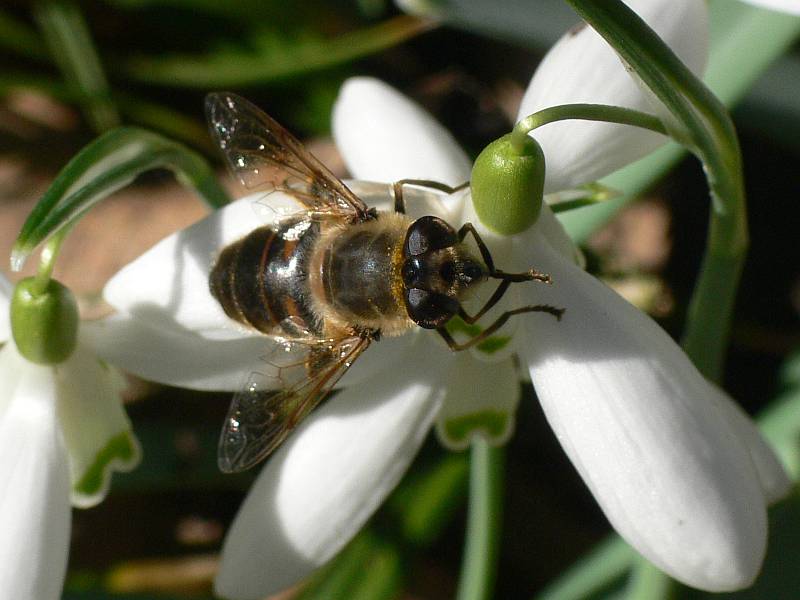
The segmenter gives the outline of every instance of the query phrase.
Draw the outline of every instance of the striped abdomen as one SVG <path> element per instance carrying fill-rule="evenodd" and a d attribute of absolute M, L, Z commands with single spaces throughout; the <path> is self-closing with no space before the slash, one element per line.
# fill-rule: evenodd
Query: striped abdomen
<path fill-rule="evenodd" d="M 308 220 L 302 219 L 283 223 L 276 229 L 266 226 L 255 230 L 239 241 L 224 248 L 210 274 L 210 291 L 230 318 L 268 334 L 295 337 L 308 333 L 320 335 L 319 326 L 310 307 L 308 284 L 308 265 L 315 242 L 319 236 L 319 225 Z"/>

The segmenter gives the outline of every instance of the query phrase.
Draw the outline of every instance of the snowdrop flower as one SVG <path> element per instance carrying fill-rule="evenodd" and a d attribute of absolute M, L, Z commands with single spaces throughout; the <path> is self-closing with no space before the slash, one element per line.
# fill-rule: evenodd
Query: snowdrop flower
<path fill-rule="evenodd" d="M 477 430 L 498 444 L 509 437 L 520 390 L 512 354 L 516 354 L 532 379 L 554 431 L 614 527 L 647 558 L 681 581 L 710 591 L 745 587 L 758 573 L 766 544 L 766 503 L 785 492 L 789 481 L 751 422 L 724 393 L 707 383 L 679 348 L 655 323 L 575 265 L 575 249 L 547 207 L 534 227 L 513 239 L 497 237 L 476 223 L 468 193 L 452 195 L 411 188 L 406 199 L 412 213 L 437 214 L 455 226 L 472 220 L 490 247 L 498 265 L 509 271 L 533 267 L 551 274 L 555 284 L 518 283 L 491 315 L 508 307 L 546 303 L 567 309 L 561 323 L 546 314 L 514 317 L 487 348 L 452 354 L 431 332 L 419 331 L 373 344 L 341 381 L 343 389 L 304 421 L 266 463 L 228 532 L 215 589 L 221 597 L 257 599 L 293 584 L 333 557 L 358 531 L 399 481 L 432 425 L 447 446 L 466 447 Z M 95 331 L 100 354 L 125 369 L 154 380 L 197 389 L 238 389 L 248 372 L 265 369 L 262 357 L 271 342 L 229 321 L 208 292 L 208 273 L 219 250 L 261 224 L 252 217 L 253 198 L 244 198 L 163 241 L 117 274 L 107 285 L 104 296 L 119 312 Z M 470 178 L 470 161 L 449 134 L 421 108 L 380 81 L 358 77 L 345 83 L 334 110 L 334 135 L 352 174 L 359 180 L 349 184 L 367 203 L 389 207 L 389 186 L 364 182 L 420 178 L 456 185 Z M 646 108 L 647 102 L 613 53 L 584 31 L 567 34 L 546 59 L 530 85 L 522 114 L 553 103 L 592 101 Z M 661 144 L 665 138 L 623 127 L 557 123 L 540 130 L 548 164 L 548 191 L 592 181 Z M 687 42 L 685 60 L 699 69 L 706 34 L 703 2 L 636 3 L 668 43 Z M 274 217 L 293 203 L 291 198 L 274 193 L 264 200 Z M 592 161 L 577 160 L 592 152 Z"/>
<path fill-rule="evenodd" d="M 18 600 L 54 600 L 60 597 L 66 568 L 70 536 L 71 506 L 83 508 L 95 505 L 106 496 L 112 470 L 131 470 L 139 461 L 138 446 L 120 401 L 124 380 L 116 370 L 98 360 L 82 340 L 68 359 L 55 365 L 35 365 L 21 355 L 11 337 L 9 307 L 12 285 L 0 273 L 0 365 L 0 535 L 0 587 L 4 596 Z"/>

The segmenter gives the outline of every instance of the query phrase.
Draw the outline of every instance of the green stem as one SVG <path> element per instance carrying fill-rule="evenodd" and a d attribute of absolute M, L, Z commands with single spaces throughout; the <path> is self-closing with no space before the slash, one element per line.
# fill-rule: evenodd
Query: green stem
<path fill-rule="evenodd" d="M 66 228 L 52 237 L 43 248 L 40 255 L 40 261 L 35 280 L 29 289 L 33 295 L 39 295 L 45 292 L 51 279 L 53 269 L 60 250 L 61 245 L 66 236 L 67 230 Z"/>
<path fill-rule="evenodd" d="M 505 448 L 491 446 L 483 437 L 476 437 L 472 443 L 471 450 L 469 503 L 465 550 L 462 562 L 457 600 L 486 600 L 491 597 L 495 582 L 502 518 L 503 475 L 505 454 Z"/>
<path fill-rule="evenodd" d="M 629 545 L 616 534 L 612 534 L 592 549 L 590 553 L 584 557 L 539 594 L 535 596 L 536 600 L 581 600 L 598 595 L 600 591 L 608 589 L 629 572 L 631 564 L 636 560 L 637 554 Z"/>
<path fill-rule="evenodd" d="M 593 104 L 579 103 L 577 104 L 568 104 L 545 108 L 522 119 L 513 129 L 511 135 L 511 143 L 517 150 L 522 151 L 528 134 L 535 129 L 549 123 L 570 119 L 598 121 L 636 126 L 663 134 L 669 135 L 663 123 L 655 116 L 636 110 L 616 106 Z"/>
<path fill-rule="evenodd" d="M 66 82 L 79 92 L 85 115 L 94 130 L 100 133 L 119 125 L 119 116 L 111 99 L 110 90 L 101 61 L 92 39 L 91 33 L 78 5 L 70 0 L 45 0 L 34 5 L 34 15 L 38 22 L 45 41 Z"/>
<path fill-rule="evenodd" d="M 740 151 L 733 123 L 723 105 L 703 83 L 683 64 L 650 27 L 620 0 L 566 0 L 570 5 L 606 40 L 649 89 L 664 103 L 673 120 L 664 122 L 680 141 L 700 158 L 706 172 L 712 200 L 708 238 L 700 272 L 689 308 L 683 345 L 687 353 L 701 372 L 712 380 L 720 380 L 734 301 L 748 244 L 748 233 Z M 631 598 L 667 598 L 673 589 L 669 578 L 643 560 L 634 571 L 629 594 Z"/>
<path fill-rule="evenodd" d="M 681 62 L 652 29 L 620 0 L 566 0 L 570 5 L 607 41 L 659 99 L 665 104 L 690 144 L 690 148 L 703 162 L 713 200 L 706 251 L 687 317 L 684 347 L 700 371 L 712 380 L 720 380 L 725 349 L 727 345 L 733 305 L 748 244 L 748 232 L 740 153 L 733 124 L 723 105 Z"/>
<path fill-rule="evenodd" d="M 677 588 L 676 583 L 648 561 L 640 557 L 636 563 L 629 580 L 626 591 L 625 600 L 668 600 L 672 598 Z"/>

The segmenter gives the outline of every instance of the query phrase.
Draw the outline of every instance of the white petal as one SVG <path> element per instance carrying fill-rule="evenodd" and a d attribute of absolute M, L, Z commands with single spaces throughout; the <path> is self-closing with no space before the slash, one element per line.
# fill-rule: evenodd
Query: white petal
<path fill-rule="evenodd" d="M 209 340 L 191 331 L 179 332 L 167 327 L 153 327 L 144 319 L 135 319 L 123 314 L 99 321 L 83 323 L 83 334 L 99 357 L 120 368 L 148 380 L 185 388 L 211 391 L 238 390 L 243 383 L 247 373 L 263 366 L 263 356 L 270 342 L 262 336 L 248 336 L 242 339 L 224 340 Z"/>
<path fill-rule="evenodd" d="M 791 488 L 792 482 L 775 453 L 770 447 L 752 420 L 737 403 L 715 386 L 709 384 L 712 388 L 712 394 L 725 414 L 727 415 L 734 430 L 747 447 L 758 475 L 764 494 L 766 502 L 770 504 L 777 502 L 786 496 Z"/>
<path fill-rule="evenodd" d="M 191 331 L 178 332 L 169 328 L 154 328 L 143 319 L 133 319 L 124 314 L 97 321 L 83 323 L 83 334 L 98 356 L 119 368 L 148 380 L 183 388 L 211 391 L 238 391 L 245 385 L 248 374 L 254 371 L 264 372 L 269 356 L 278 347 L 272 339 L 261 335 L 231 340 L 207 340 Z M 341 381 L 341 386 L 359 382 L 377 371 L 393 364 L 401 364 L 410 349 L 416 334 L 412 332 L 401 337 L 385 339 L 372 344 Z"/>
<path fill-rule="evenodd" d="M 228 533 L 223 549 L 222 564 L 214 587 L 220 596 L 238 600 L 261 598 L 291 585 L 327 561 L 351 539 L 395 486 L 415 455 L 435 416 L 443 394 L 430 355 L 423 346 L 413 360 L 383 376 L 343 391 L 309 417 L 266 464 L 248 495 Z"/>
<path fill-rule="evenodd" d="M 526 315 L 530 341 L 526 351 L 531 377 L 546 415 L 556 435 L 613 526 L 635 548 L 665 572 L 688 585 L 711 591 L 733 590 L 749 585 L 758 573 L 765 552 L 766 520 L 764 496 L 747 447 L 715 400 L 708 385 L 677 345 L 651 320 L 605 286 L 558 255 L 543 241 L 527 239 L 532 257 L 553 275 L 553 286 L 524 287 L 529 302 L 547 303 L 567 308 L 561 323 L 545 315 Z"/>
<path fill-rule="evenodd" d="M 266 204 L 254 205 L 255 201 L 262 199 L 262 194 L 241 199 L 213 213 L 193 226 L 169 236 L 117 273 L 105 287 L 104 296 L 111 305 L 152 326 L 181 331 L 190 330 L 204 338 L 213 339 L 233 339 L 245 337 L 251 334 L 230 320 L 209 291 L 209 274 L 219 252 L 225 246 L 236 241 L 257 227 L 268 223 L 269 215 L 260 221 L 254 209 Z M 273 210 L 272 217 L 276 219 L 299 208 L 296 202 L 282 194 L 274 193 L 269 195 L 269 207 Z"/>
<path fill-rule="evenodd" d="M 406 179 L 431 179 L 454 186 L 470 180 L 471 162 L 452 137 L 433 117 L 417 104 L 383 82 L 368 77 L 356 77 L 346 81 L 334 106 L 332 121 L 334 138 L 352 175 L 357 179 L 390 182 Z"/>
<path fill-rule="evenodd" d="M 501 362 L 489 363 L 475 360 L 471 355 L 462 351 L 455 356 L 447 378 L 447 394 L 437 419 L 436 430 L 442 444 L 452 450 L 465 450 L 474 436 L 479 434 L 495 445 L 504 444 L 514 431 L 516 411 L 521 392 L 520 382 L 512 358 L 507 358 Z"/>
<path fill-rule="evenodd" d="M 800 1 L 796 0 L 742 0 L 754 5 L 773 10 L 780 11 L 795 15 L 800 15 Z"/>
<path fill-rule="evenodd" d="M 0 423 L 0 550 L 0 589 L 3 597 L 18 600 L 57 600 L 60 596 L 66 569 L 70 529 L 69 478 L 66 458 L 56 416 L 55 380 L 51 369 L 30 364 L 19 356 L 13 344 L 7 344 L 0 352 L 0 363 L 14 363 L 19 375 L 13 390 L 4 385 L 4 391 L 12 393 L 12 400 Z"/>
<path fill-rule="evenodd" d="M 11 335 L 10 320 L 10 314 L 9 309 L 11 296 L 13 292 L 13 286 L 3 273 L 0 273 L 0 344 L 10 339 Z"/>
<path fill-rule="evenodd" d="M 100 361 L 80 342 L 75 351 L 69 359 L 56 367 L 58 391 L 58 414 L 68 453 L 72 484 L 72 505 L 83 508 L 94 506 L 103 500 L 109 488 L 113 471 L 129 471 L 138 465 L 141 455 L 139 444 L 133 434 L 130 422 L 121 404 L 121 393 L 126 386 L 125 378 L 113 367 Z"/>
<path fill-rule="evenodd" d="M 563 104 L 581 102 L 616 105 L 652 113 L 650 101 L 627 72 L 616 53 L 592 28 L 586 27 L 577 32 L 570 31 L 551 49 L 540 64 L 524 96 L 519 113 L 519 119 L 547 107 Z M 547 193 L 577 186 L 598 179 L 647 154 L 668 140 L 665 136 L 630 126 L 572 120 L 545 125 L 533 133 L 545 152 L 547 167 L 545 189 Z M 708 52 L 708 19 L 706 3 L 698 0 L 627 0 L 628 4 L 659 34 L 693 72 L 702 73 Z"/>

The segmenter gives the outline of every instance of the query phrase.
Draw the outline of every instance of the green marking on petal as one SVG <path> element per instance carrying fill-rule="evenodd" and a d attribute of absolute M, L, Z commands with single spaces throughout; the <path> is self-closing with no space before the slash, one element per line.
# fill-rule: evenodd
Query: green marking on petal
<path fill-rule="evenodd" d="M 486 354 L 491 355 L 497 352 L 506 346 L 511 340 L 511 336 L 491 336 L 477 345 L 476 348 L 480 351 Z"/>
<path fill-rule="evenodd" d="M 455 316 L 445 325 L 447 332 L 454 336 L 460 333 L 470 338 L 474 337 L 481 333 L 482 329 L 478 324 L 468 324 L 459 317 Z M 491 355 L 505 347 L 511 340 L 511 336 L 490 336 L 485 340 L 477 344 L 476 348 L 480 351 L 486 354 Z"/>
<path fill-rule="evenodd" d="M 510 415 L 506 412 L 489 409 L 447 420 L 444 424 L 443 430 L 446 436 L 455 443 L 467 441 L 473 432 L 480 431 L 485 433 L 490 440 L 503 439 L 509 427 Z"/>
<path fill-rule="evenodd" d="M 115 461 L 127 468 L 132 468 L 138 460 L 138 447 L 131 433 L 126 430 L 110 438 L 108 442 L 98 453 L 93 463 L 85 472 L 79 481 L 74 484 L 74 492 L 86 496 L 92 496 L 102 491 L 106 472 L 110 464 Z"/>

